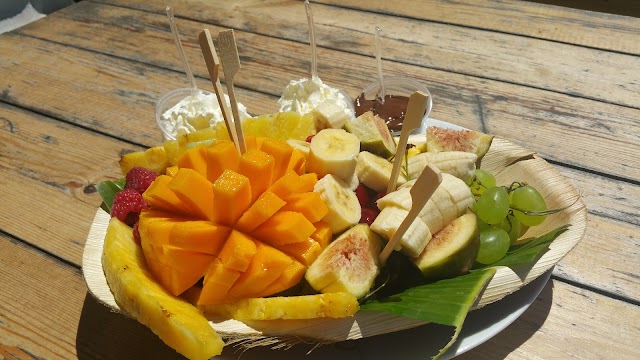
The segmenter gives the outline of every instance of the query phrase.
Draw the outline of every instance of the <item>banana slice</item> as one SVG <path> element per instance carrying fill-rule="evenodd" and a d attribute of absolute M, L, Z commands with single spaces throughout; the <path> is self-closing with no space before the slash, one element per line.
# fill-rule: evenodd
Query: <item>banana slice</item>
<path fill-rule="evenodd" d="M 449 194 L 457 209 L 457 215 L 461 216 L 461 215 L 465 213 L 468 208 L 472 207 L 474 200 L 473 193 L 472 195 L 471 191 L 464 181 L 452 175 L 446 174 L 442 174 L 442 182 L 440 186 L 444 188 Z"/>
<path fill-rule="evenodd" d="M 320 179 L 314 186 L 314 192 L 318 193 L 329 210 L 327 214 L 322 220 L 328 223 L 334 234 L 339 233 L 349 228 L 358 223 L 361 217 L 361 206 L 355 194 L 344 181 L 331 174 L 329 174 Z"/>
<path fill-rule="evenodd" d="M 316 290 L 324 293 L 339 292 L 347 292 L 359 299 L 367 294 L 379 272 L 378 257 L 381 251 L 382 241 L 380 237 L 371 231 L 367 224 L 358 224 L 347 231 L 327 246 L 316 260 L 307 270 L 305 277 L 309 284 Z"/>
<path fill-rule="evenodd" d="M 442 228 L 458 217 L 458 209 L 456 205 L 448 192 L 444 188 L 441 184 L 436 190 L 432 196 L 431 199 L 439 211 L 442 217 L 443 223 Z"/>
<path fill-rule="evenodd" d="M 309 154 L 310 150 L 310 143 L 305 141 L 292 139 L 290 139 L 286 141 L 286 142 L 295 149 L 296 149 L 303 153 L 306 159 L 307 158 Z"/>
<path fill-rule="evenodd" d="M 430 230 L 432 234 L 435 234 L 445 227 L 444 218 L 443 220 L 442 214 L 432 199 L 429 199 L 419 214 L 419 218 L 425 223 Z"/>
<path fill-rule="evenodd" d="M 430 240 L 432 235 L 428 227 L 420 218 L 416 218 L 399 242 L 400 250 L 411 257 L 418 257 Z M 383 209 L 372 224 L 371 229 L 378 234 L 384 237 L 388 240 L 392 238 L 398 228 L 409 212 L 400 208 L 391 206 Z"/>
<path fill-rule="evenodd" d="M 332 174 L 345 181 L 350 181 L 355 171 L 357 159 L 360 148 L 360 142 L 356 136 L 341 129 L 324 129 L 317 133 L 313 138 L 310 145 L 309 159 L 306 165 L 308 172 L 313 172 L 317 174 L 319 178 L 323 177 L 328 174 Z"/>
<path fill-rule="evenodd" d="M 390 162 L 383 158 L 363 150 L 358 156 L 355 172 L 358 177 L 359 181 L 368 187 L 378 192 L 382 191 L 386 189 L 390 179 L 393 166 Z M 401 174 L 398 178 L 397 184 L 400 185 L 406 182 L 406 180 Z"/>
<path fill-rule="evenodd" d="M 439 153 L 428 152 L 419 154 L 408 159 L 409 178 L 417 178 L 428 164 L 432 164 L 438 168 L 443 173 L 449 174 L 461 179 L 465 182 L 471 178 L 476 168 L 477 155 L 472 153 L 457 151 L 437 152 Z"/>
<path fill-rule="evenodd" d="M 410 193 L 411 186 L 416 181 L 412 181 L 406 183 L 395 191 L 386 195 L 377 201 L 377 205 L 379 209 L 383 210 L 388 207 L 397 207 L 409 211 L 412 205 L 412 199 Z M 436 233 L 443 228 L 447 224 L 444 224 L 441 212 L 432 199 L 430 199 L 421 210 L 418 217 L 426 224 L 432 234 Z"/>
<path fill-rule="evenodd" d="M 412 205 L 412 200 L 410 192 L 411 187 L 402 187 L 386 195 L 379 199 L 376 203 L 379 209 L 383 209 L 387 207 L 394 206 L 406 210 L 410 210 Z"/>
<path fill-rule="evenodd" d="M 336 129 L 340 129 L 346 124 L 349 119 L 349 117 L 343 108 L 339 107 L 333 100 L 325 100 L 325 101 L 311 111 L 311 112 L 315 119 L 316 129 L 326 129 L 331 128 Z"/>

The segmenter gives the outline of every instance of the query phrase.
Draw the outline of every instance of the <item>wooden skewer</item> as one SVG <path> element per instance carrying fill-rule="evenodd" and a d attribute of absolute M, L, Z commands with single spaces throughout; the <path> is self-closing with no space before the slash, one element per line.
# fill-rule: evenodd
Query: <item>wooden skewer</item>
<path fill-rule="evenodd" d="M 246 151 L 246 146 L 238 110 L 238 105 L 235 96 L 233 81 L 235 75 L 241 67 L 237 47 L 233 30 L 229 30 L 221 31 L 218 35 L 218 45 L 221 52 L 221 58 L 223 71 L 225 76 L 225 80 L 233 114 L 236 133 L 241 154 Z"/>
<path fill-rule="evenodd" d="M 224 93 L 219 78 L 219 73 L 220 63 L 210 33 L 208 29 L 204 29 L 199 35 L 199 39 L 200 45 L 210 77 L 216 93 L 218 101 L 227 129 L 230 138 L 234 143 L 240 153 L 240 149 L 235 129 L 232 122 L 231 113 L 225 100 Z"/>
<path fill-rule="evenodd" d="M 409 98 L 405 118 L 402 125 L 401 133 L 395 156 L 391 175 L 387 190 L 387 194 L 395 191 L 398 177 L 405 154 L 408 138 L 412 130 L 417 129 L 420 125 L 430 96 L 419 91 L 415 91 Z"/>
<path fill-rule="evenodd" d="M 420 175 L 410 190 L 410 194 L 412 199 L 412 205 L 411 209 L 406 217 L 400 225 L 379 256 L 381 267 L 385 264 L 387 259 L 396 246 L 432 195 L 440 184 L 442 180 L 441 172 L 434 166 L 429 164 Z"/>

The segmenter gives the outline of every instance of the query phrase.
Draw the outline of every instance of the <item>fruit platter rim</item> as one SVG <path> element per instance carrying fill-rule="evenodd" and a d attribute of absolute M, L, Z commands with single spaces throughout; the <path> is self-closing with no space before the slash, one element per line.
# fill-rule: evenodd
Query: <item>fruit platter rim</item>
<path fill-rule="evenodd" d="M 556 169 L 532 152 L 503 139 L 495 138 L 492 146 L 483 163 L 483 169 L 488 162 L 488 167 L 503 167 L 501 171 L 508 173 L 511 168 L 526 166 L 529 161 L 537 166 L 536 176 L 553 178 L 549 186 L 553 189 L 562 188 L 559 205 L 571 207 L 554 216 L 563 218 L 566 224 L 571 224 L 568 230 L 556 238 L 547 251 L 533 264 L 520 268 L 497 267 L 496 273 L 474 305 L 473 310 L 497 301 L 514 292 L 541 276 L 554 266 L 582 239 L 586 231 L 586 208 L 577 191 Z M 248 324 L 235 320 L 225 320 L 209 319 L 211 325 L 221 336 L 237 340 L 252 339 L 264 346 L 275 345 L 279 343 L 295 343 L 305 339 L 328 343 L 361 338 L 390 333 L 413 328 L 426 324 L 422 321 L 401 317 L 387 313 L 368 311 L 360 311 L 352 317 L 340 319 L 283 320 L 255 321 Z M 98 208 L 91 226 L 86 242 L 83 255 L 83 276 L 90 293 L 101 302 L 115 311 L 124 313 L 117 305 L 106 281 L 102 268 L 102 248 L 110 216 L 103 210 Z M 464 129 L 456 125 L 433 119 L 427 119 L 428 125 L 444 126 L 456 129 Z M 410 142 L 417 143 L 424 142 L 415 135 L 411 135 Z"/>

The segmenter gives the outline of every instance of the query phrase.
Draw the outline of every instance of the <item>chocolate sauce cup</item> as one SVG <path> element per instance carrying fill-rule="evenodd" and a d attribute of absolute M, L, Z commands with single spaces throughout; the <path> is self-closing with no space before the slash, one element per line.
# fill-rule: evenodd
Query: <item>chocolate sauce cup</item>
<path fill-rule="evenodd" d="M 432 97 L 430 92 L 424 83 L 421 81 L 411 78 L 399 76 L 385 76 L 383 82 L 384 80 L 385 95 L 403 96 L 408 97 L 416 91 L 421 91 L 429 96 L 425 114 L 422 120 L 420 127 L 411 132 L 414 134 L 425 133 L 427 119 L 432 107 Z M 370 100 L 380 96 L 380 82 L 377 80 L 366 86 L 363 91 L 365 99 Z M 396 136 L 400 135 L 400 131 L 394 131 L 390 128 L 392 135 Z"/>

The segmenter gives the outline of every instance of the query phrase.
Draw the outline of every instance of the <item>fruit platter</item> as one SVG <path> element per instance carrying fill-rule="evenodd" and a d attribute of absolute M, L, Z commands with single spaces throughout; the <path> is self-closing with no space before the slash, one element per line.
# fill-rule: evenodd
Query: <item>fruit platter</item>
<path fill-rule="evenodd" d="M 442 355 L 455 341 L 469 312 L 500 300 L 543 275 L 575 246 L 585 233 L 586 209 L 574 187 L 550 165 L 531 151 L 503 139 L 458 127 L 452 118 L 449 123 L 429 118 L 431 95 L 419 90 L 406 97 L 392 94 L 366 101 L 363 94 L 354 103 L 345 93 L 322 82 L 313 71 L 311 78 L 292 81 L 283 91 L 278 113 L 251 116 L 235 100 L 232 81 L 227 83 L 228 97 L 217 80 L 219 63 L 209 32 L 200 33 L 200 42 L 216 94 L 196 90 L 183 92 L 183 100 L 155 114 L 166 141 L 146 150 L 122 155 L 119 162 L 122 178 L 106 181 L 96 186 L 104 201 L 95 216 L 83 253 L 83 274 L 89 290 L 100 302 L 141 322 L 179 353 L 191 359 L 206 359 L 220 354 L 226 343 L 279 348 L 302 342 L 324 344 L 376 336 L 435 323 L 455 328 L 454 334 L 436 356 Z M 233 69 L 234 40 L 232 31 L 218 34 L 223 70 Z"/>
<path fill-rule="evenodd" d="M 493 139 L 491 146 L 482 160 L 481 169 L 496 175 L 496 182 L 506 184 L 525 179 L 543 194 L 549 208 L 568 208 L 547 218 L 543 224 L 531 228 L 525 233 L 527 238 L 535 238 L 563 225 L 572 224 L 567 230 L 555 238 L 546 251 L 532 263 L 528 263 L 521 266 L 492 266 L 496 271 L 481 295 L 474 303 L 472 308 L 478 308 L 499 300 L 532 281 L 555 265 L 580 239 L 584 233 L 586 217 L 584 209 L 578 199 L 578 195 L 569 183 L 551 166 L 531 152 L 502 139 Z M 326 317 L 300 320 L 261 320 L 245 321 L 209 318 L 211 326 L 224 338 L 268 339 L 262 345 L 275 345 L 279 343 L 294 342 L 304 339 L 315 339 L 320 342 L 335 342 L 388 333 L 423 325 L 424 321 L 385 312 L 369 311 L 358 311 L 352 316 L 337 318 Z M 87 242 L 83 263 L 83 268 L 89 289 L 100 301 L 115 309 L 120 309 L 104 276 L 102 259 L 103 247 L 110 217 L 104 210 L 98 209 Z M 427 135 L 414 135 L 409 140 L 419 146 Z M 455 126 L 434 122 L 449 127 Z M 149 149 L 147 155 L 154 150 Z"/>

